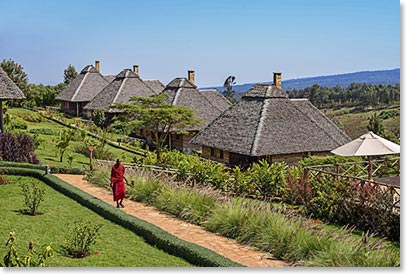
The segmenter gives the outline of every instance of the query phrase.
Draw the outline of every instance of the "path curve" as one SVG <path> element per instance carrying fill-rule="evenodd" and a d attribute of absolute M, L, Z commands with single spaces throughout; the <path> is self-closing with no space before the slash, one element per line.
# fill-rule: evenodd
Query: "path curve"
<path fill-rule="evenodd" d="M 291 265 L 283 261 L 273 258 L 271 254 L 259 250 L 255 248 L 243 245 L 232 239 L 227 238 L 208 231 L 202 227 L 186 222 L 160 211 L 153 207 L 137 202 L 126 199 L 124 203 L 125 208 L 121 209 L 127 213 L 145 221 L 153 224 L 181 239 L 202 246 L 243 265 L 250 267 L 287 267 Z M 53 175 L 80 189 L 99 199 L 104 201 L 114 206 L 113 197 L 109 190 L 94 185 L 84 180 L 82 175 L 58 174 Z"/>

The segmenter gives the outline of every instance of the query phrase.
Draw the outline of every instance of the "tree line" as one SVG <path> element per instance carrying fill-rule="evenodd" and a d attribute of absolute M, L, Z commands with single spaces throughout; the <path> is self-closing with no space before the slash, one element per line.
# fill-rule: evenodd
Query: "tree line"
<path fill-rule="evenodd" d="M 311 103 L 319 108 L 344 107 L 367 106 L 371 106 L 386 105 L 398 102 L 400 101 L 400 84 L 392 85 L 377 85 L 362 83 L 353 83 L 345 88 L 338 86 L 333 87 L 319 86 L 318 84 L 314 84 L 313 86 L 302 89 L 297 89 L 289 90 L 288 94 L 290 98 L 305 98 L 309 99 Z"/>
<path fill-rule="evenodd" d="M 16 101 L 12 103 L 17 106 L 34 107 L 38 107 L 55 106 L 59 103 L 54 99 L 78 74 L 74 66 L 70 65 L 64 70 L 64 81 L 54 86 L 50 85 L 37 84 L 29 83 L 29 79 L 22 66 L 11 59 L 8 60 L 4 59 L 0 64 L 0 66 L 7 74 L 12 81 L 19 87 L 26 97 L 26 99 L 21 101 Z"/>

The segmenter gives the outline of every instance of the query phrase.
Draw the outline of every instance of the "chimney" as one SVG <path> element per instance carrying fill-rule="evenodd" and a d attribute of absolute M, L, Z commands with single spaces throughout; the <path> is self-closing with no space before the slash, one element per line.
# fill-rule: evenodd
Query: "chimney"
<path fill-rule="evenodd" d="M 195 75 L 193 70 L 189 70 L 188 73 L 188 79 L 192 84 L 196 84 L 194 83 L 195 77 Z"/>
<path fill-rule="evenodd" d="M 95 68 L 99 73 L 100 71 L 100 62 L 99 61 L 95 61 Z"/>
<path fill-rule="evenodd" d="M 138 75 L 139 75 L 139 69 L 138 65 L 133 65 L 133 72 Z"/>
<path fill-rule="evenodd" d="M 282 73 L 278 72 L 274 72 L 273 75 L 273 80 L 274 84 L 277 88 L 281 89 L 281 83 Z"/>

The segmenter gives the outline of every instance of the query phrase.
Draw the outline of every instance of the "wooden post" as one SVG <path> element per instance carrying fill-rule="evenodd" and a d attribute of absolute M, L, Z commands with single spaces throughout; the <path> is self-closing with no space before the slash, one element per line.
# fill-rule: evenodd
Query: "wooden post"
<path fill-rule="evenodd" d="M 368 180 L 371 180 L 372 174 L 372 168 L 371 157 L 369 154 L 368 159 Z"/>
<path fill-rule="evenodd" d="M 95 147 L 91 145 L 88 147 L 88 148 L 90 152 L 90 170 L 93 170 L 93 165 L 92 161 L 93 151 Z"/>

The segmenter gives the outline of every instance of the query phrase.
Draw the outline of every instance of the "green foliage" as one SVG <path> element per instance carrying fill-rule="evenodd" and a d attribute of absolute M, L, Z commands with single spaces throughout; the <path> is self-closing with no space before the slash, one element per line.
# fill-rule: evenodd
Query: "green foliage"
<path fill-rule="evenodd" d="M 26 73 L 24 72 L 24 68 L 19 64 L 15 62 L 12 59 L 6 60 L 4 58 L 0 65 L 2 68 L 7 74 L 12 81 L 18 86 L 23 93 L 27 96 L 28 88 L 28 77 Z"/>
<path fill-rule="evenodd" d="M 65 238 L 64 247 L 68 255 L 69 255 L 75 258 L 82 258 L 89 255 L 90 247 L 95 244 L 96 240 L 100 235 L 99 231 L 102 225 L 98 225 L 94 224 L 90 221 L 75 221 L 72 225 L 68 224 L 69 228 L 68 233 Z"/>
<path fill-rule="evenodd" d="M 374 133 L 378 135 L 383 136 L 385 130 L 383 125 L 380 120 L 378 115 L 375 113 L 370 117 L 369 118 L 369 123 L 367 127 L 368 130 L 373 132 Z"/>
<path fill-rule="evenodd" d="M 78 74 L 78 73 L 73 65 L 69 64 L 69 65 L 64 71 L 64 83 L 68 85 L 71 81 L 75 79 Z"/>
<path fill-rule="evenodd" d="M 54 98 L 67 86 L 63 83 L 53 86 L 49 85 L 45 86 L 41 84 L 38 85 L 34 84 L 29 84 L 29 92 L 26 100 L 24 100 L 23 105 L 30 108 L 37 107 L 56 106 L 59 102 Z"/>
<path fill-rule="evenodd" d="M 160 182 L 156 179 L 148 177 L 141 176 L 137 176 L 135 181 L 133 187 L 128 190 L 130 199 L 140 202 L 143 202 L 148 204 L 152 204 L 155 195 L 161 188 Z"/>
<path fill-rule="evenodd" d="M 161 161 L 161 153 L 169 134 L 173 129 L 182 130 L 200 123 L 200 120 L 196 119 L 192 110 L 188 108 L 180 106 L 176 106 L 165 102 L 169 95 L 163 94 L 156 95 L 153 95 L 148 98 L 136 97 L 132 97 L 130 100 L 130 104 L 115 104 L 111 106 L 125 111 L 120 116 L 120 120 L 117 120 L 118 123 L 132 129 L 139 129 L 141 128 L 154 133 L 153 136 L 152 141 L 155 146 L 158 160 Z"/>
<path fill-rule="evenodd" d="M 10 232 L 9 239 L 6 243 L 6 247 L 8 247 L 8 251 L 4 257 L 3 261 L 5 267 L 46 267 L 45 263 L 47 259 L 54 256 L 54 252 L 51 245 L 43 246 L 41 251 L 37 252 L 34 248 L 33 242 L 30 241 L 29 244 L 28 254 L 21 257 L 18 253 L 16 247 L 14 246 L 14 242 L 16 238 L 15 232 Z M 33 256 L 36 255 L 36 258 Z M 1 262 L 0 266 L 2 266 Z"/>
<path fill-rule="evenodd" d="M 288 92 L 290 98 L 306 98 L 310 100 L 310 102 L 320 108 L 354 106 L 374 106 L 384 104 L 389 104 L 400 100 L 400 84 L 392 85 L 377 85 L 362 83 L 364 84 L 356 83 L 351 83 L 348 87 L 344 88 L 338 86 L 332 87 L 323 87 L 316 84 L 311 87 L 306 87 L 308 88 L 298 90 L 294 89 Z"/>
<path fill-rule="evenodd" d="M 54 136 L 58 135 L 58 132 L 53 129 L 49 128 L 34 128 L 29 130 L 29 133 L 37 134 L 48 135 L 56 135 Z"/>
<path fill-rule="evenodd" d="M 363 160 L 362 157 L 356 157 L 340 156 L 334 155 L 332 156 L 313 156 L 306 158 L 305 158 L 300 161 L 299 160 L 298 166 L 303 167 L 320 165 L 335 164 L 339 163 L 356 162 L 360 162 Z"/>
<path fill-rule="evenodd" d="M 30 214 L 31 215 L 35 215 L 38 213 L 38 209 L 42 201 L 44 201 L 45 192 L 46 191 L 38 187 L 38 183 L 33 182 L 32 184 L 25 183 L 21 185 L 23 194 L 24 194 L 24 202 L 27 209 L 26 212 Z"/>
<path fill-rule="evenodd" d="M 165 211 L 183 219 L 190 221 L 197 224 L 202 224 L 216 203 L 217 197 L 210 188 L 205 188 L 193 189 L 177 186 L 167 184 L 160 187 L 153 199 L 153 205 L 159 209 Z"/>
<path fill-rule="evenodd" d="M 400 110 L 396 109 L 392 109 L 390 110 L 384 110 L 380 112 L 379 117 L 379 118 L 383 120 L 390 119 L 390 118 L 400 116 Z"/>
<path fill-rule="evenodd" d="M 18 117 L 15 116 L 8 113 L 7 112 L 4 116 L 4 127 L 5 131 L 11 131 L 17 129 L 23 129 L 23 130 L 27 129 L 27 124 L 22 118 Z"/>
<path fill-rule="evenodd" d="M 67 160 L 70 167 L 72 166 L 72 163 L 74 159 L 74 156 L 72 154 L 68 154 L 67 156 Z"/>
<path fill-rule="evenodd" d="M 262 160 L 257 163 L 254 163 L 247 171 L 249 175 L 259 194 L 265 199 L 275 197 L 281 197 L 283 193 L 285 182 L 287 166 L 285 163 L 279 163 L 279 162 L 271 164 L 264 160 Z"/>
<path fill-rule="evenodd" d="M 59 137 L 56 141 L 56 148 L 58 149 L 60 157 L 60 162 L 62 162 L 64 153 L 65 153 L 69 146 L 71 141 L 73 138 L 75 134 L 76 133 L 72 130 L 68 130 L 64 129 L 60 134 L 58 137 Z"/>
<path fill-rule="evenodd" d="M 94 111 L 93 110 L 92 116 L 92 120 L 95 124 L 97 126 L 102 128 L 103 127 L 104 127 L 106 120 L 105 113 L 103 109 L 98 109 Z"/>
<path fill-rule="evenodd" d="M 223 85 L 224 89 L 223 94 L 231 103 L 235 103 L 237 100 L 235 97 L 235 93 L 236 93 L 233 89 L 233 85 L 237 84 L 236 83 L 235 80 L 235 76 L 229 76 L 225 81 Z"/>

